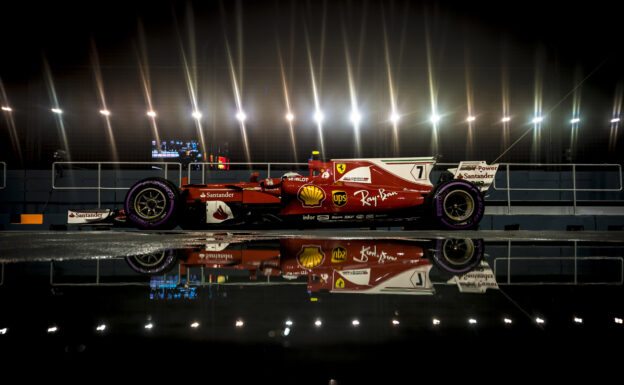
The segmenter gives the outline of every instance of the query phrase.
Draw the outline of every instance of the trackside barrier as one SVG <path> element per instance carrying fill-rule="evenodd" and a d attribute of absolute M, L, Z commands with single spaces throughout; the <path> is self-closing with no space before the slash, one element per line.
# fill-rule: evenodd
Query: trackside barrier
<path fill-rule="evenodd" d="M 506 192 L 507 214 L 512 214 L 512 200 L 511 196 L 512 192 L 568 192 L 572 193 L 572 198 L 573 214 L 577 215 L 577 193 L 582 192 L 602 193 L 607 192 L 623 192 L 622 166 L 619 164 L 553 164 L 531 163 L 499 163 L 499 167 L 497 175 L 492 185 L 493 191 L 499 191 Z M 526 180 L 513 180 L 519 179 L 518 174 L 513 175 L 510 171 L 512 168 L 525 170 L 529 170 L 533 172 L 546 172 L 550 169 L 556 168 L 565 169 L 569 169 L 570 174 L 571 187 L 531 187 L 529 186 L 519 187 L 520 182 L 526 184 Z M 578 174 L 583 168 L 604 169 L 606 174 L 609 172 L 613 174 L 617 173 L 617 177 L 611 180 L 618 184 L 612 187 L 604 188 L 587 188 L 578 186 Z M 459 163 L 437 163 L 435 167 L 446 168 L 457 167 Z M 501 178 L 505 180 L 505 186 L 499 186 Z"/>
<path fill-rule="evenodd" d="M 2 167 L 2 184 L 0 185 L 0 189 L 2 189 L 6 188 L 7 178 L 7 167 L 6 162 L 0 162 L 0 164 Z"/>
<path fill-rule="evenodd" d="M 508 241 L 507 248 L 507 257 L 495 258 L 493 264 L 493 273 L 496 280 L 499 285 L 521 285 L 525 286 L 530 285 L 624 285 L 624 258 L 611 256 L 586 256 L 582 257 L 578 256 L 578 241 L 573 241 L 573 256 L 561 257 L 536 257 L 538 256 L 527 257 L 511 256 L 511 241 Z M 517 266 L 523 262 L 532 263 L 538 262 L 572 262 L 572 272 L 573 278 L 571 282 L 520 282 L 518 281 L 512 282 L 512 263 Z M 578 263 L 586 261 L 611 261 L 619 263 L 619 280 L 607 282 L 579 282 Z M 506 264 L 506 268 L 505 272 L 506 278 L 506 283 L 498 279 L 499 264 Z M 557 269 L 561 271 L 561 266 Z"/>
<path fill-rule="evenodd" d="M 98 198 L 98 208 L 101 208 L 101 194 L 102 190 L 126 190 L 131 187 L 110 187 L 102 186 L 102 166 L 127 166 L 138 165 L 163 166 L 164 179 L 167 179 L 170 166 L 176 167 L 178 171 L 178 186 L 181 186 L 182 182 L 182 163 L 166 162 L 75 162 L 63 161 L 61 162 L 54 162 L 52 165 L 52 189 L 61 190 L 96 190 Z M 92 166 L 97 165 L 97 186 L 56 186 L 57 166 L 76 166 L 79 165 Z"/>
<path fill-rule="evenodd" d="M 226 164 L 215 162 L 195 162 L 193 163 L 189 163 L 187 173 L 188 183 L 192 184 L 192 172 L 194 168 L 200 168 L 200 170 L 194 170 L 201 172 L 201 184 L 205 184 L 206 166 L 208 166 L 208 171 L 212 171 L 223 172 L 223 170 L 218 167 L 231 166 L 248 166 L 248 169 L 256 169 L 257 167 L 266 168 L 267 178 L 271 178 L 271 170 L 277 168 L 281 169 L 285 166 L 293 167 L 291 166 L 299 167 L 308 166 L 308 163 L 284 162 L 259 162 L 255 163 L 237 162 L 231 162 Z"/>
<path fill-rule="evenodd" d="M 506 187 L 497 186 L 495 178 L 492 186 L 494 190 L 503 191 L 507 191 L 507 202 L 508 214 L 511 214 L 511 191 L 530 191 L 532 192 L 543 191 L 572 192 L 573 210 L 574 215 L 576 215 L 577 203 L 577 192 L 622 192 L 622 168 L 620 164 L 547 164 L 531 163 L 527 164 L 521 163 L 501 163 L 499 167 L 499 171 L 504 168 L 506 175 Z M 527 187 L 511 187 L 511 176 L 510 169 L 511 167 L 534 168 L 571 168 L 572 187 L 566 188 L 549 188 Z M 579 188 L 577 185 L 577 173 L 579 168 L 600 168 L 617 170 L 618 178 L 617 177 L 618 186 L 611 188 Z"/>

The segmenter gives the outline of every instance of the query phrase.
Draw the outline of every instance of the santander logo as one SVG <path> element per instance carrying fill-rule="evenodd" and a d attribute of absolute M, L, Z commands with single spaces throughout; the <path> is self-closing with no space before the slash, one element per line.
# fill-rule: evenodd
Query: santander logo
<path fill-rule="evenodd" d="M 228 214 L 223 210 L 222 206 L 219 206 L 218 210 L 213 213 L 213 217 L 218 220 L 224 220 L 228 218 Z"/>

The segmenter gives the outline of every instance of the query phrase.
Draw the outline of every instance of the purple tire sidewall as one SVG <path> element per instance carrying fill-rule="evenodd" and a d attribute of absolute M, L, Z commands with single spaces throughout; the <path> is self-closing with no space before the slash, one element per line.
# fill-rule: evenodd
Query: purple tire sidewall
<path fill-rule="evenodd" d="M 482 240 L 473 240 L 473 242 L 475 249 L 474 253 L 478 255 L 474 263 L 472 263 L 467 266 L 460 269 L 454 268 L 449 266 L 444 260 L 441 256 L 442 252 L 443 242 L 447 239 L 438 239 L 436 243 L 436 249 L 435 258 L 439 265 L 440 265 L 446 270 L 453 273 L 462 274 L 467 272 L 473 269 L 480 261 L 482 257 Z"/>
<path fill-rule="evenodd" d="M 162 272 L 168 268 L 175 257 L 175 252 L 174 254 L 173 249 L 169 249 L 168 254 L 166 258 L 164 263 L 159 264 L 156 268 L 149 269 L 135 263 L 134 264 L 133 257 L 135 256 L 129 256 L 125 257 L 126 262 L 130 265 L 132 269 L 138 272 L 145 274 L 157 274 Z"/>
<path fill-rule="evenodd" d="M 483 199 L 478 189 L 472 185 L 468 183 L 460 181 L 454 181 L 442 187 L 436 194 L 435 200 L 436 202 L 436 215 L 445 226 L 454 229 L 466 229 L 480 222 L 483 216 L 484 208 Z M 454 186 L 459 186 L 463 186 L 476 193 L 476 201 L 475 203 L 477 206 L 475 215 L 469 219 L 467 223 L 462 225 L 458 225 L 448 221 L 444 218 L 442 204 L 443 193 L 448 189 Z"/>
<path fill-rule="evenodd" d="M 126 198 L 124 207 L 129 219 L 133 222 L 138 224 L 147 228 L 152 227 L 156 227 L 166 222 L 170 218 L 174 211 L 175 205 L 175 194 L 171 189 L 171 188 L 164 183 L 154 180 L 145 180 L 147 181 L 140 182 L 133 186 Z M 130 210 L 134 194 L 137 189 L 145 185 L 156 186 L 163 190 L 169 199 L 167 211 L 163 218 L 156 222 L 149 222 L 139 217 Z"/>

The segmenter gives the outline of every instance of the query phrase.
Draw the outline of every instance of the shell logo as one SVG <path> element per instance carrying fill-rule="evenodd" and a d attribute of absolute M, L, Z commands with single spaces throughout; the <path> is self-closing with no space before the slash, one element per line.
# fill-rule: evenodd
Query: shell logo
<path fill-rule="evenodd" d="M 325 255 L 321 250 L 320 246 L 303 246 L 301 250 L 297 255 L 297 260 L 300 265 L 304 268 L 310 269 L 315 267 L 319 265 L 323 262 Z"/>
<path fill-rule="evenodd" d="M 304 207 L 320 207 L 322 202 L 325 200 L 325 195 L 324 191 L 320 188 L 316 186 L 312 185 L 306 185 L 301 187 L 298 193 L 297 197 Z"/>

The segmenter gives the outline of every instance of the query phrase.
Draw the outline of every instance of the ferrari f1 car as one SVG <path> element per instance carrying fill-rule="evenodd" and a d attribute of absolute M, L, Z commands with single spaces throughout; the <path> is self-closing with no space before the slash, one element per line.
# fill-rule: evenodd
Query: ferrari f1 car
<path fill-rule="evenodd" d="M 130 188 L 125 198 L 123 214 L 126 218 L 126 223 L 141 229 L 171 229 L 179 225 L 184 229 L 215 228 L 276 224 L 283 227 L 327 224 L 334 225 L 352 223 L 394 223 L 400 227 L 424 219 L 432 221 L 434 226 L 452 229 L 470 229 L 476 227 L 484 215 L 484 194 L 494 180 L 498 165 L 488 165 L 483 161 L 461 162 L 457 168 L 444 171 L 436 183 L 431 184 L 430 175 L 436 162 L 434 158 L 340 159 L 324 162 L 318 159 L 318 153 L 314 152 L 308 163 L 309 175 L 287 173 L 280 178 L 258 179 L 258 174 L 253 174 L 250 181 L 226 184 L 185 184 L 180 188 L 166 179 L 152 178 L 141 180 Z"/>

